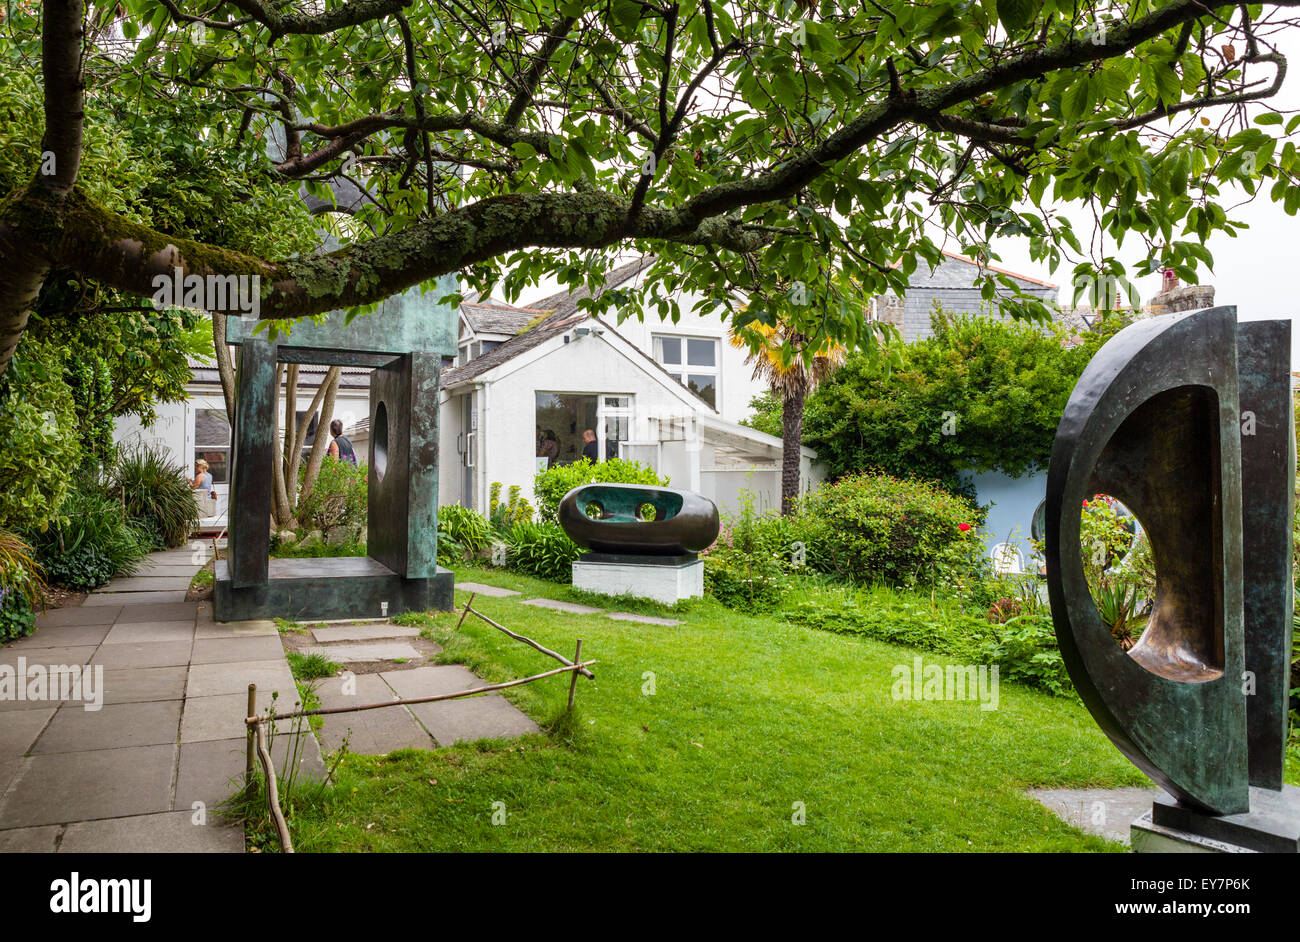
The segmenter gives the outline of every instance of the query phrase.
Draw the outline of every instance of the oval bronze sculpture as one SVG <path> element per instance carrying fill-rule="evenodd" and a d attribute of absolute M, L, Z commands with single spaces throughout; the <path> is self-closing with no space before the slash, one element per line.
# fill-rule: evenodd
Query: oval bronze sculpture
<path fill-rule="evenodd" d="M 565 495 L 559 506 L 558 517 L 564 530 L 574 542 L 597 553 L 654 556 L 678 556 L 697 553 L 709 547 L 717 538 L 720 527 L 718 510 L 712 501 L 696 493 L 657 486 L 626 484 L 593 483 L 576 487 Z M 649 519 L 640 512 L 645 504 L 654 507 L 654 517 Z M 591 517 L 586 511 L 594 505 L 597 515 Z"/>

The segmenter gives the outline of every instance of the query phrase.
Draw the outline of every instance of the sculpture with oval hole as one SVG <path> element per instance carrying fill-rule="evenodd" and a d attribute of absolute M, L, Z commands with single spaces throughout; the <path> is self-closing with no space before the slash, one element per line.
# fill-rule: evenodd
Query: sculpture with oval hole
<path fill-rule="evenodd" d="M 574 542 L 597 553 L 632 556 L 679 556 L 697 553 L 711 546 L 718 536 L 720 525 L 718 510 L 711 500 L 693 492 L 647 485 L 593 483 L 579 486 L 568 492 L 560 502 L 558 516 L 563 529 Z"/>

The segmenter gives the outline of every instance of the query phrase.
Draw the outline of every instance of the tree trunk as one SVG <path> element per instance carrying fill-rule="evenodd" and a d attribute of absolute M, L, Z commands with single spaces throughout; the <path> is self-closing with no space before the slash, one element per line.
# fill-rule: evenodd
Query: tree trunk
<path fill-rule="evenodd" d="M 273 498 L 272 515 L 276 529 L 289 528 L 292 524 L 293 512 L 288 499 L 283 463 L 273 463 L 271 470 L 272 474 Z M 280 419 L 279 396 L 284 368 L 283 364 L 277 364 L 274 388 L 276 399 L 274 422 L 275 426 L 274 435 L 279 436 L 281 423 Z"/>
<path fill-rule="evenodd" d="M 336 366 L 330 368 L 323 385 L 325 394 L 316 436 L 304 476 L 298 499 L 299 504 L 308 498 L 314 488 L 327 447 L 329 422 L 332 420 L 335 401 L 341 375 L 341 368 Z"/>
<path fill-rule="evenodd" d="M 212 313 L 214 348 L 220 382 L 226 407 L 227 420 L 233 430 L 236 404 L 236 389 L 235 372 L 231 360 L 230 350 L 227 339 L 226 315 L 219 313 Z"/>
<path fill-rule="evenodd" d="M 799 495 L 802 430 L 806 392 L 802 389 L 795 391 L 785 391 L 783 395 L 782 438 L 781 509 L 781 515 L 789 515 L 795 512 Z"/>

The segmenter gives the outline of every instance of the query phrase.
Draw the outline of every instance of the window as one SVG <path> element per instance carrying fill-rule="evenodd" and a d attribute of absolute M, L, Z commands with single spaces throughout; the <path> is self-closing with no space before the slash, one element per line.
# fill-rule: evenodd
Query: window
<path fill-rule="evenodd" d="M 630 439 L 632 414 L 632 397 L 622 396 L 537 392 L 535 409 L 536 441 L 535 456 L 548 459 L 548 466 L 571 463 L 586 457 L 598 461 L 619 457 L 619 443 Z M 585 436 L 587 429 L 595 436 L 594 442 L 587 442 Z"/>
<path fill-rule="evenodd" d="M 214 485 L 228 483 L 228 463 L 231 439 L 230 426 L 223 409 L 197 409 L 195 415 L 195 460 L 203 459 L 208 462 Z"/>
<path fill-rule="evenodd" d="M 676 379 L 711 405 L 717 407 L 719 396 L 719 340 L 715 338 L 658 335 L 654 337 L 655 359 Z"/>

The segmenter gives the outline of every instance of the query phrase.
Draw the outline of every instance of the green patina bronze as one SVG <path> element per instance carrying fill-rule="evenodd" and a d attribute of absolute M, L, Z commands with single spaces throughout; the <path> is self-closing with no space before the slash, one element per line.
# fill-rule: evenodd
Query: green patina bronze
<path fill-rule="evenodd" d="M 558 514 L 561 525 L 574 542 L 595 552 L 619 555 L 678 556 L 697 553 L 711 545 L 717 537 L 720 523 L 717 508 L 710 500 L 692 492 L 648 485 L 595 483 L 573 488 L 561 501 Z"/>
<path fill-rule="evenodd" d="M 1289 384 L 1290 329 L 1288 321 L 1237 324 L 1235 308 L 1227 307 L 1141 320 L 1117 334 L 1097 353 L 1077 383 L 1059 426 L 1050 463 L 1046 507 L 1046 557 L 1052 613 L 1063 658 L 1083 701 L 1117 748 L 1176 799 L 1153 807 L 1155 823 L 1184 828 L 1199 822 L 1234 822 L 1236 838 L 1263 847 L 1296 847 L 1300 817 L 1284 825 L 1297 833 L 1279 841 L 1275 824 L 1236 826 L 1251 817 L 1252 803 L 1269 806 L 1269 822 L 1280 820 L 1270 798 L 1252 798 L 1261 789 L 1277 792 L 1293 817 L 1298 809 L 1296 790 L 1282 785 L 1281 764 L 1286 735 L 1287 686 L 1292 608 L 1290 527 L 1295 458 Z M 1117 498 L 1134 512 L 1149 536 L 1157 574 L 1152 614 L 1139 641 L 1126 653 L 1101 621 L 1085 577 L 1079 531 L 1082 502 L 1100 492 Z"/>

